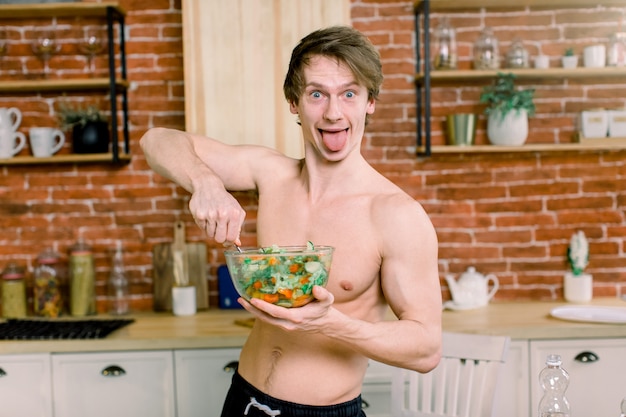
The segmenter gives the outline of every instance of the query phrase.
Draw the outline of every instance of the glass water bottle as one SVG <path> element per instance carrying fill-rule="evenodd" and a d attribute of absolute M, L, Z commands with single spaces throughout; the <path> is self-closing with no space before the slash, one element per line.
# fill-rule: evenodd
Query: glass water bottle
<path fill-rule="evenodd" d="M 111 270 L 108 282 L 108 293 L 109 313 L 113 315 L 123 315 L 129 313 L 129 287 L 128 280 L 125 273 L 121 243 L 119 241 L 117 248 L 113 256 Z"/>
<path fill-rule="evenodd" d="M 562 363 L 560 355 L 551 354 L 547 356 L 545 368 L 539 373 L 539 381 L 543 391 L 543 395 L 539 403 L 538 412 L 538 417 L 570 417 L 570 404 L 565 396 L 565 392 L 569 384 L 569 375 L 561 366 Z"/>

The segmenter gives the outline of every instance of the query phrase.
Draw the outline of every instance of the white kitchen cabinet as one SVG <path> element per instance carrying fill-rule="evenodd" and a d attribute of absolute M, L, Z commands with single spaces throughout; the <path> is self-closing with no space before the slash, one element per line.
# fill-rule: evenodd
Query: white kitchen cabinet
<path fill-rule="evenodd" d="M 509 351 L 506 358 L 506 361 L 502 367 L 495 393 L 495 398 L 493 416 L 524 417 L 534 416 L 529 413 L 529 364 L 528 353 L 529 349 L 527 340 L 512 340 L 509 346 Z"/>
<path fill-rule="evenodd" d="M 52 417 L 52 398 L 50 364 L 50 354 L 18 354 L 16 355 L 0 355 L 0 417 Z"/>
<path fill-rule="evenodd" d="M 174 383 L 173 355 L 171 350 L 165 351 L 152 351 L 56 354 L 52 355 L 52 372 L 54 407 L 54 416 L 59 417 L 134 417 L 139 416 L 162 417 L 176 417 L 176 411 Z"/>
<path fill-rule="evenodd" d="M 618 416 L 620 412 L 620 402 L 626 395 L 626 338 L 618 339 L 579 339 L 530 341 L 531 411 L 537 409 L 542 392 L 538 379 L 538 375 L 545 365 L 545 361 L 548 354 L 559 354 L 562 359 L 562 366 L 570 374 L 570 382 L 566 394 L 571 406 L 571 417 L 604 416 Z M 536 411 L 529 415 L 536 415 Z"/>
<path fill-rule="evenodd" d="M 175 350 L 174 355 L 176 374 L 176 395 L 178 410 L 178 417 L 220 417 L 223 403 L 239 358 L 240 348 L 226 348 L 224 349 L 205 349 Z"/>

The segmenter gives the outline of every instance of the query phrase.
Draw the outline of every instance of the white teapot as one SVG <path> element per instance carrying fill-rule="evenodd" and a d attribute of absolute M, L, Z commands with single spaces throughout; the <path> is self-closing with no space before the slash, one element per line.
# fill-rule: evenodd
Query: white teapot
<path fill-rule="evenodd" d="M 468 309 L 480 307 L 488 304 L 495 294 L 499 287 L 499 283 L 498 279 L 493 273 L 486 276 L 476 271 L 475 267 L 468 267 L 467 271 L 463 273 L 457 281 L 450 275 L 446 275 L 445 278 L 451 293 L 453 301 L 445 304 L 445 306 L 454 309 Z M 489 283 L 491 280 L 492 286 L 489 290 Z"/>

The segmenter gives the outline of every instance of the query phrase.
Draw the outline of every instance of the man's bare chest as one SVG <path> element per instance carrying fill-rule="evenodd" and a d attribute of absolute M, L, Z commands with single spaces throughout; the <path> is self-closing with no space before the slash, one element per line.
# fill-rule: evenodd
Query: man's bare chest
<path fill-rule="evenodd" d="M 267 246 L 274 244 L 283 245 L 304 245 L 308 240 L 317 245 L 327 245 L 335 247 L 328 288 L 335 294 L 336 301 L 347 302 L 360 296 L 365 293 L 371 293 L 373 298 L 377 298 L 379 285 L 378 281 L 381 263 L 377 233 L 366 202 L 349 199 L 322 206 L 311 206 L 295 204 L 289 206 L 271 201 L 266 204 L 259 203 L 257 222 L 258 245 Z"/>

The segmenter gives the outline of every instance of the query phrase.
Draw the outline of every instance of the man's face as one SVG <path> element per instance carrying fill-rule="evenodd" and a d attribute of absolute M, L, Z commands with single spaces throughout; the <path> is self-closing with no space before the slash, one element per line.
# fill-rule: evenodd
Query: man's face
<path fill-rule="evenodd" d="M 352 72 L 345 64 L 324 56 L 315 56 L 310 61 L 309 65 L 304 68 L 305 89 L 297 105 L 291 104 L 290 109 L 293 114 L 298 114 L 301 124 L 306 145 L 310 144 L 314 146 L 320 154 L 329 160 L 334 161 L 342 160 L 354 149 L 359 148 L 364 134 L 366 115 L 374 113 L 375 105 L 374 99 L 369 100 L 367 88 L 358 83 Z"/>

